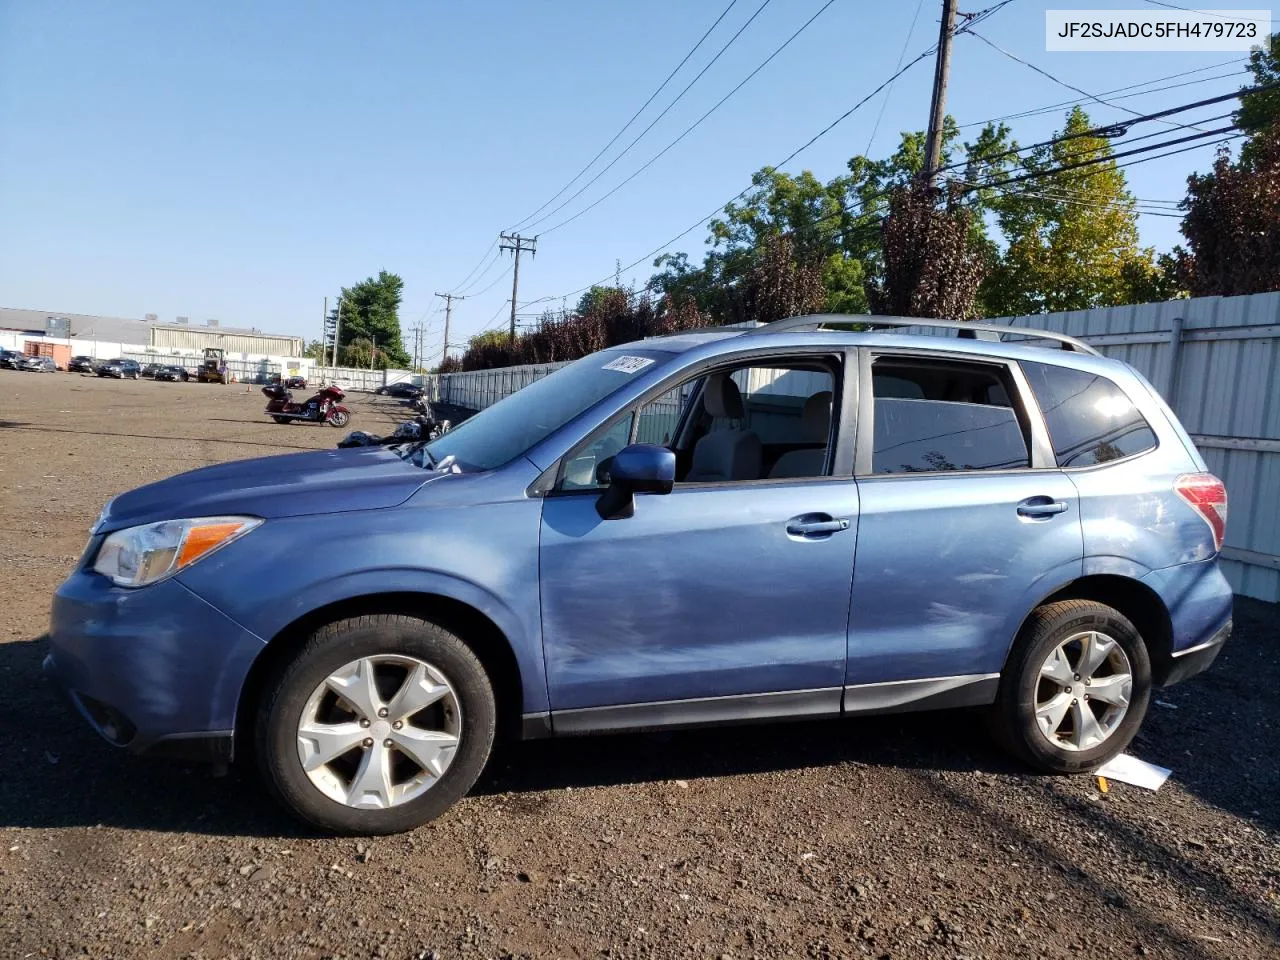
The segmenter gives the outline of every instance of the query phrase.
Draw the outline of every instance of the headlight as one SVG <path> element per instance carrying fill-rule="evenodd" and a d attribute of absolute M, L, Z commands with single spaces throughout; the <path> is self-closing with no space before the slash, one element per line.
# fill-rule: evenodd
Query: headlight
<path fill-rule="evenodd" d="M 138 587 L 150 584 L 176 573 L 222 546 L 247 533 L 262 523 L 259 518 L 232 516 L 164 521 L 125 529 L 108 535 L 98 552 L 93 569 L 121 586 Z"/>

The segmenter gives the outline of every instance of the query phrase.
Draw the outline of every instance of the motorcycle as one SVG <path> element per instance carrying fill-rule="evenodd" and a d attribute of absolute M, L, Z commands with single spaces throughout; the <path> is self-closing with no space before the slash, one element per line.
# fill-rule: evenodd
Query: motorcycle
<path fill-rule="evenodd" d="M 436 439 L 452 428 L 449 420 L 436 421 L 426 416 L 419 416 L 414 419 L 400 424 L 392 434 L 385 436 L 380 436 L 361 431 L 354 431 L 346 435 L 338 444 L 338 448 L 347 448 L 396 444 Z"/>
<path fill-rule="evenodd" d="M 262 388 L 269 401 L 265 411 L 276 423 L 283 424 L 298 420 L 325 423 L 338 428 L 346 426 L 350 419 L 351 410 L 341 403 L 346 393 L 339 387 L 332 385 L 323 388 L 304 403 L 295 403 L 291 391 L 279 384 L 273 384 Z"/>

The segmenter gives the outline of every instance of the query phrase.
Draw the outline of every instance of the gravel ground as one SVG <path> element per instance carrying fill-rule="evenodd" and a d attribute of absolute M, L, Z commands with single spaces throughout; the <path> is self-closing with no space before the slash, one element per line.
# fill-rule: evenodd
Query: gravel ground
<path fill-rule="evenodd" d="M 909 958 L 1120 957 L 1280 958 L 1280 620 L 1275 606 L 1238 599 L 1236 636 L 1211 672 L 1160 694 L 1133 752 L 1175 770 L 1158 794 L 1116 783 L 1104 795 L 1093 777 L 1037 778 L 1011 766 L 988 744 L 976 716 L 960 713 L 506 745 L 473 794 L 444 818 L 409 835 L 362 842 L 311 836 L 276 808 L 251 778 L 120 757 L 86 728 L 39 673 L 49 596 L 82 549 L 88 527 L 107 496 L 147 481 L 216 461 L 334 445 L 340 432 L 314 425 L 278 426 L 266 421 L 257 389 L 0 372 L 0 571 L 0 957 L 314 958 L 779 956 Z M 403 408 L 393 401 L 355 397 L 353 427 L 385 432 Z"/>

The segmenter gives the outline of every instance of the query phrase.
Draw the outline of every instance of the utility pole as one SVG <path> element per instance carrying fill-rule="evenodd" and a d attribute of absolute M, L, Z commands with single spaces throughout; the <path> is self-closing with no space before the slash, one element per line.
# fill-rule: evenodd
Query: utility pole
<path fill-rule="evenodd" d="M 335 324 L 334 339 L 332 355 L 332 367 L 336 369 L 337 365 L 342 308 L 343 299 L 339 297 L 337 308 L 337 314 Z"/>
<path fill-rule="evenodd" d="M 536 256 L 536 243 L 537 237 L 527 238 L 517 234 L 511 234 L 501 233 L 499 250 L 511 250 L 514 254 L 513 291 L 511 303 L 510 326 L 509 333 L 512 344 L 514 344 L 516 332 L 516 318 L 520 253 L 527 251 Z"/>
<path fill-rule="evenodd" d="M 943 0 L 943 8 L 936 61 L 928 133 L 925 172 L 926 181 L 932 183 L 937 174 L 941 161 L 942 143 L 947 87 L 949 77 L 951 46 L 955 30 L 956 10 L 956 0 Z"/>
<path fill-rule="evenodd" d="M 438 292 L 434 295 L 446 300 L 446 314 L 444 324 L 444 340 L 442 358 L 442 363 L 447 358 L 450 344 L 449 339 L 451 315 L 452 304 L 454 300 L 465 300 L 466 296 L 460 296 L 450 293 L 440 293 Z"/>
<path fill-rule="evenodd" d="M 323 368 L 327 349 L 328 327 L 329 323 L 328 316 L 328 299 L 326 295 L 324 299 L 324 308 L 322 318 L 322 335 L 320 342 L 321 348 L 319 360 L 320 367 Z"/>

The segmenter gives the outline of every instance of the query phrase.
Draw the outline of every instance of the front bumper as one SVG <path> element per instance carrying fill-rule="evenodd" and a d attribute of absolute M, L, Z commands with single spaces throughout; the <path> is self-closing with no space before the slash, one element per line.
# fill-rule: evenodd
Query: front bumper
<path fill-rule="evenodd" d="M 198 759 L 225 760 L 231 757 L 237 703 L 248 670 L 265 643 L 173 579 L 136 590 L 115 587 L 104 577 L 78 570 L 55 592 L 45 669 L 68 693 L 74 705 L 90 726 L 112 745 L 138 753 L 154 753 Z"/>

